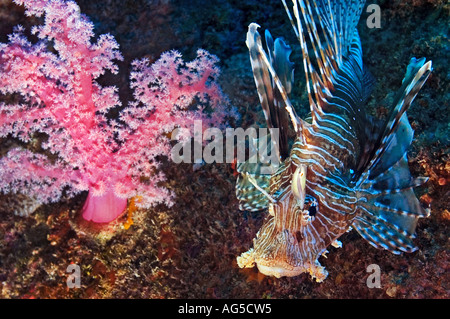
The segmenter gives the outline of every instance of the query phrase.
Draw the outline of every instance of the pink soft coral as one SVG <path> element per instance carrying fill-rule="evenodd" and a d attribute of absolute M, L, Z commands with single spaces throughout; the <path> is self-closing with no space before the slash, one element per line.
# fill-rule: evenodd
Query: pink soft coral
<path fill-rule="evenodd" d="M 36 132 L 46 133 L 47 139 L 42 144 L 42 153 L 34 153 L 27 149 L 13 148 L 0 160 L 0 190 L 4 192 L 23 193 L 44 203 L 58 201 L 64 190 L 70 196 L 83 191 L 89 191 L 83 210 L 83 217 L 94 222 L 109 222 L 122 213 L 126 207 L 128 198 L 140 195 L 140 205 L 146 208 L 159 201 L 171 205 L 171 192 L 157 185 L 164 180 L 164 176 L 158 169 L 157 155 L 169 155 L 170 147 L 168 135 L 176 127 L 191 127 L 194 120 L 202 119 L 205 124 L 219 124 L 227 113 L 227 101 L 216 82 L 219 71 L 215 65 L 217 58 L 200 49 L 197 58 L 189 63 L 184 63 L 179 53 L 175 51 L 164 53 L 160 59 L 152 65 L 146 60 L 134 61 L 131 77 L 135 100 L 122 110 L 118 120 L 111 119 L 107 111 L 121 106 L 116 87 L 104 87 L 94 81 L 107 70 L 115 74 L 119 71 L 113 60 L 122 60 L 117 43 L 111 35 L 100 35 L 95 43 L 90 42 L 94 35 L 92 23 L 80 13 L 76 2 L 60 0 L 14 0 L 18 4 L 24 4 L 27 15 L 45 16 L 45 24 L 32 30 L 41 40 L 35 44 L 29 43 L 19 25 L 9 39 L 9 43 L 0 43 L 0 94 L 9 95 L 20 94 L 21 102 L 16 104 L 0 103 L 0 137 L 11 136 L 30 143 Z M 193 111 L 188 109 L 195 100 L 198 105 L 209 105 L 216 112 L 211 116 L 206 116 L 201 107 Z M 49 45 L 53 46 L 55 53 L 48 50 Z"/>

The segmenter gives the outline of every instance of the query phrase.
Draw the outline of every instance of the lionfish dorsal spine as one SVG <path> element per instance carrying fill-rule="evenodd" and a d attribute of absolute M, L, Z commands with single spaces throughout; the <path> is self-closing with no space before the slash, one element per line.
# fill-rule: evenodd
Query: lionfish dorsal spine
<path fill-rule="evenodd" d="M 322 106 L 327 103 L 326 98 L 332 96 L 331 92 L 334 88 L 336 75 L 343 66 L 343 58 L 348 52 L 354 44 L 358 45 L 359 38 L 355 27 L 357 23 L 364 4 L 361 0 L 357 4 L 349 3 L 351 12 L 341 12 L 342 8 L 345 4 L 345 1 L 334 1 L 333 5 L 328 1 L 312 1 L 313 7 L 309 0 L 303 1 L 292 0 L 293 6 L 292 10 L 294 14 L 295 22 L 292 16 L 291 10 L 284 0 L 283 4 L 290 20 L 301 47 L 308 95 L 312 118 L 314 123 L 317 112 L 322 112 Z M 309 54 L 308 43 L 304 33 L 308 33 L 309 45 L 312 47 L 317 68 L 314 67 L 313 62 Z M 358 62 L 362 61 L 361 54 L 356 54 Z M 356 50 L 352 53 L 357 53 L 362 50 Z M 318 32 L 319 25 L 322 32 Z"/>

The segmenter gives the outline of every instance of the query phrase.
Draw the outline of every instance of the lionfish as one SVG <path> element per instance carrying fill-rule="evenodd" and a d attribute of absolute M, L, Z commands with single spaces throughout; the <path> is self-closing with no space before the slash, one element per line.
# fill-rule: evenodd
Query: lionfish
<path fill-rule="evenodd" d="M 293 84 L 293 64 L 289 59 L 292 50 L 280 37 L 274 41 L 269 31 L 265 32 L 266 52 L 263 47 L 257 24 L 250 24 L 246 41 L 250 54 L 251 63 L 258 94 L 268 127 L 278 129 L 278 139 L 273 141 L 280 160 L 279 165 L 248 161 L 237 164 L 238 177 L 236 191 L 241 210 L 258 211 L 268 208 L 268 214 L 254 240 L 252 248 L 237 258 L 238 267 L 252 267 L 256 264 L 261 273 L 275 277 L 294 276 L 307 272 L 320 283 L 329 274 L 318 261 L 330 244 L 336 247 L 342 246 L 337 238 L 353 228 L 374 247 L 388 250 L 395 254 L 416 251 L 413 240 L 418 218 L 427 216 L 429 211 L 421 206 L 412 189 L 428 181 L 425 177 L 411 178 L 406 153 L 413 139 L 413 131 L 405 113 L 432 70 L 431 61 L 412 58 L 387 119 L 383 120 L 368 116 L 364 107 L 375 81 L 363 64 L 361 44 L 356 28 L 365 0 L 294 0 L 291 8 L 282 0 L 285 9 L 301 47 L 311 116 L 306 121 L 298 117 L 289 98 Z M 289 144 L 289 129 L 296 139 Z M 273 171 L 267 174 L 268 165 Z"/>

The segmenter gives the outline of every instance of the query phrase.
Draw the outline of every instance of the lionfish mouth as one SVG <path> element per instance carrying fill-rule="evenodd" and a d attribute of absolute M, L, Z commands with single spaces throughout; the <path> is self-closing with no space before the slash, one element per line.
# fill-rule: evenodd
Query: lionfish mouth
<path fill-rule="evenodd" d="M 328 273 L 323 266 L 318 263 L 312 264 L 308 262 L 298 264 L 296 263 L 290 262 L 283 258 L 284 259 L 267 258 L 261 257 L 252 249 L 242 254 L 236 259 L 240 268 L 252 268 L 256 265 L 259 272 L 267 276 L 272 276 L 277 278 L 286 277 L 292 277 L 297 276 L 303 273 L 309 273 L 318 282 L 322 282 L 327 277 Z M 285 257 L 288 254 L 284 254 Z"/>
<path fill-rule="evenodd" d="M 279 278 L 284 276 L 289 277 L 297 276 L 302 273 L 308 273 L 319 282 L 323 281 L 327 276 L 327 271 L 318 262 L 314 262 L 325 250 L 317 252 L 317 256 L 313 257 L 303 253 L 301 246 L 305 244 L 308 225 L 310 226 L 314 217 L 309 215 L 308 210 L 296 213 L 298 217 L 297 221 L 289 225 L 285 224 L 280 227 L 280 212 L 279 207 L 276 207 L 273 215 L 269 215 L 254 239 L 254 247 L 243 253 L 237 258 L 237 262 L 240 268 L 251 268 L 256 265 L 258 269 L 262 274 Z M 312 201 L 308 196 L 306 205 L 310 207 Z M 300 229 L 294 226 L 300 226 Z"/>
<path fill-rule="evenodd" d="M 284 277 L 282 276 L 291 277 L 296 276 L 300 274 L 305 272 L 305 268 L 302 266 L 297 266 L 297 267 L 290 265 L 286 263 L 280 263 L 276 265 L 271 265 L 273 266 L 266 265 L 262 262 L 258 262 L 260 263 L 256 263 L 258 270 L 263 274 L 267 276 L 273 276 L 277 278 Z M 270 264 L 270 261 L 268 261 L 267 264 Z"/>

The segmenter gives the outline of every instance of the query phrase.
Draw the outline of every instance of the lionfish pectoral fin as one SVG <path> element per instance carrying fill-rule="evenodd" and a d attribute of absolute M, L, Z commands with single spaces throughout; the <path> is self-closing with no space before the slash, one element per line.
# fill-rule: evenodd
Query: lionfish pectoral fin
<path fill-rule="evenodd" d="M 357 192 L 359 198 L 358 205 L 358 214 L 353 223 L 354 228 L 359 232 L 361 236 L 367 240 L 375 247 L 387 249 L 394 253 L 409 252 L 416 250 L 413 240 L 418 218 L 428 216 L 422 207 L 414 193 L 413 188 L 422 184 L 426 180 L 420 179 L 413 179 L 410 174 L 407 159 L 405 154 L 400 160 L 385 172 L 373 179 L 364 183 Z"/>
<path fill-rule="evenodd" d="M 288 60 L 292 50 L 282 39 L 278 38 L 274 41 L 270 33 L 266 30 L 265 35 L 267 48 L 267 52 L 263 49 L 262 44 L 261 37 L 257 30 L 259 26 L 255 23 L 251 23 L 248 30 L 246 44 L 249 49 L 250 57 L 254 78 L 262 108 L 265 116 L 268 128 L 275 128 L 279 129 L 279 141 L 275 141 L 277 150 L 282 160 L 289 156 L 288 136 L 289 122 L 289 115 L 297 132 L 297 127 L 298 119 L 288 97 L 292 88 L 293 78 L 293 63 Z"/>
<path fill-rule="evenodd" d="M 425 63 L 424 59 L 420 60 L 412 59 L 399 93 L 395 102 L 395 106 L 385 125 L 384 130 L 379 139 L 378 148 L 357 183 L 356 188 L 358 199 L 358 209 L 360 214 L 355 218 L 353 225 L 358 232 L 374 246 L 384 248 L 396 253 L 414 251 L 416 248 L 412 241 L 417 223 L 418 218 L 427 216 L 427 212 L 423 209 L 414 193 L 413 189 L 427 181 L 423 178 L 413 179 L 410 173 L 406 153 L 413 139 L 413 131 L 406 115 L 406 111 L 431 72 L 431 62 Z"/>
<path fill-rule="evenodd" d="M 236 195 L 239 202 L 239 210 L 258 211 L 267 208 L 269 204 L 271 198 L 268 194 L 270 183 L 270 175 L 257 174 L 247 173 L 248 172 L 239 174 L 236 184 Z"/>
<path fill-rule="evenodd" d="M 258 155 L 266 151 L 263 149 L 255 149 L 256 145 L 260 145 L 257 138 L 250 146 L 253 151 L 253 156 L 252 154 L 246 162 L 237 162 L 237 171 L 239 174 L 236 184 L 236 195 L 239 202 L 239 206 L 240 210 L 257 211 L 267 208 L 269 206 L 270 198 L 268 194 L 270 187 L 270 180 L 272 173 L 276 171 L 278 163 L 273 163 L 269 161 L 266 163 L 260 161 Z M 270 142 L 265 143 L 265 148 L 269 146 Z"/>
<path fill-rule="evenodd" d="M 276 38 L 274 42 L 269 30 L 266 30 L 265 35 L 267 47 L 272 65 L 287 95 L 291 93 L 294 77 L 294 71 L 293 64 L 289 59 L 292 49 L 280 38 Z M 279 147 L 281 160 L 286 159 L 289 155 L 289 147 L 288 143 L 289 129 L 289 119 L 288 112 L 286 112 L 286 103 L 285 98 L 276 85 L 274 79 L 272 79 L 272 84 L 274 88 L 274 98 L 273 105 L 270 110 L 272 114 L 273 123 L 272 126 L 279 129 Z"/>
<path fill-rule="evenodd" d="M 394 106 L 384 128 L 379 140 L 379 145 L 368 167 L 371 173 L 371 177 L 375 176 L 389 168 L 401 158 L 412 142 L 413 132 L 406 115 L 407 110 L 432 71 L 432 65 L 431 61 L 425 62 L 424 58 L 419 60 L 412 58 L 407 68 L 407 71 L 401 87 L 394 101 Z"/>

